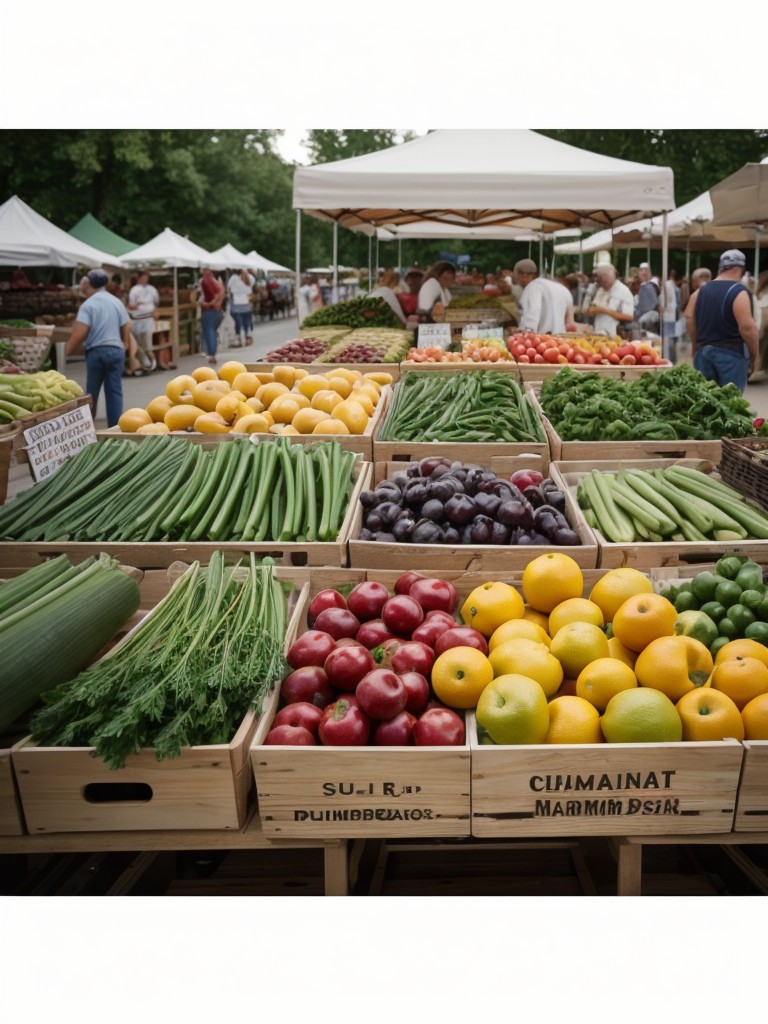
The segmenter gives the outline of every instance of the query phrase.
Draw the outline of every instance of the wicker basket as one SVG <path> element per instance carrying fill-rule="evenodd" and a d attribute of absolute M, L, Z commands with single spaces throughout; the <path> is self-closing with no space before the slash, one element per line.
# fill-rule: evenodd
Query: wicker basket
<path fill-rule="evenodd" d="M 762 507 L 768 510 L 768 438 L 722 439 L 722 453 L 719 471 L 723 481 L 736 489 L 742 494 L 757 501 Z"/>

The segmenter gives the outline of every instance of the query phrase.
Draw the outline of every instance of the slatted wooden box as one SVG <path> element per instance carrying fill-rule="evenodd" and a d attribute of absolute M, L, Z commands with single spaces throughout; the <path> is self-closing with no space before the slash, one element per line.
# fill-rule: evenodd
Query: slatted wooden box
<path fill-rule="evenodd" d="M 679 542 L 675 541 L 639 541 L 626 545 L 608 541 L 597 528 L 592 531 L 598 544 L 598 566 L 602 568 L 629 566 L 643 570 L 673 566 L 697 565 L 714 562 L 726 553 L 742 554 L 763 565 L 768 565 L 768 540 L 712 541 Z M 593 469 L 613 473 L 621 468 L 629 469 L 652 470 L 678 463 L 705 472 L 711 471 L 712 465 L 705 460 L 691 459 L 612 459 L 599 462 L 578 461 L 574 462 L 552 462 L 549 473 L 574 500 L 580 479 Z"/>
<path fill-rule="evenodd" d="M 744 762 L 738 790 L 734 832 L 765 832 L 768 828 L 768 741 L 744 740 L 743 744 L 744 748 Z"/>
<path fill-rule="evenodd" d="M 699 834 L 729 832 L 733 827 L 738 785 L 744 749 L 738 741 L 643 744 L 533 745 L 509 746 L 479 744 L 475 716 L 471 713 L 468 726 L 472 760 L 472 835 L 485 838 L 620 835 Z"/>
<path fill-rule="evenodd" d="M 12 761 L 29 834 L 74 832 L 191 829 L 239 829 L 245 824 L 254 782 L 248 750 L 263 716 L 249 710 L 230 743 L 183 748 L 179 757 L 158 761 L 151 747 L 129 757 L 124 768 L 114 771 L 93 755 L 93 748 L 39 747 L 28 736 L 12 748 Z M 309 584 L 305 581 L 299 590 L 293 590 L 285 642 L 286 652 L 306 611 Z M 291 571 L 276 570 L 278 578 L 293 579 Z"/>
<path fill-rule="evenodd" d="M 358 500 L 351 525 L 349 537 L 349 565 L 356 568 L 381 569 L 414 569 L 436 573 L 444 571 L 488 571 L 500 573 L 522 571 L 527 563 L 538 555 L 554 551 L 566 552 L 583 568 L 596 568 L 598 555 L 596 536 L 588 526 L 573 496 L 565 489 L 566 517 L 581 540 L 582 544 L 564 547 L 553 545 L 476 545 L 418 544 L 365 541 L 360 539 L 363 522 L 363 509 Z M 517 469 L 530 468 L 530 461 L 519 458 L 496 457 L 490 461 L 489 468 L 498 474 L 508 476 Z M 405 468 L 402 462 L 376 462 L 373 467 L 372 486 L 384 479 L 391 478 Z"/>

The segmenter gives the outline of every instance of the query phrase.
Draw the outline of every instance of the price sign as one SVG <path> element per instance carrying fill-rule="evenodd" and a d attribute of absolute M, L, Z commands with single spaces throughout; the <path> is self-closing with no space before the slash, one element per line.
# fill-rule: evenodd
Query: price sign
<path fill-rule="evenodd" d="M 33 477 L 38 482 L 53 475 L 62 464 L 89 444 L 96 442 L 97 438 L 90 407 L 84 405 L 74 410 L 26 429 L 23 432 L 27 445 L 27 452 Z"/>
<path fill-rule="evenodd" d="M 496 338 L 504 340 L 504 331 L 502 327 L 498 326 L 488 326 L 468 325 L 463 331 L 463 338 L 470 339 Z"/>
<path fill-rule="evenodd" d="M 420 324 L 418 327 L 418 338 L 417 347 L 421 348 L 434 346 L 446 350 L 449 348 L 452 340 L 450 323 L 443 323 L 441 324 Z"/>

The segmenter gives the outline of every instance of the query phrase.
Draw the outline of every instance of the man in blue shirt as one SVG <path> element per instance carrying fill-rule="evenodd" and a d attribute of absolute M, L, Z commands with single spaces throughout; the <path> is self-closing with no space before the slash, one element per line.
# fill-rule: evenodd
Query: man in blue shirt
<path fill-rule="evenodd" d="M 104 386 L 108 427 L 116 426 L 123 410 L 122 378 L 126 352 L 130 350 L 132 340 L 130 319 L 122 302 L 106 290 L 109 278 L 102 269 L 90 270 L 80 287 L 87 296 L 80 308 L 67 343 L 66 355 L 74 355 L 83 345 L 86 361 L 86 392 L 92 396 L 94 416 L 96 412 L 100 390 Z"/>

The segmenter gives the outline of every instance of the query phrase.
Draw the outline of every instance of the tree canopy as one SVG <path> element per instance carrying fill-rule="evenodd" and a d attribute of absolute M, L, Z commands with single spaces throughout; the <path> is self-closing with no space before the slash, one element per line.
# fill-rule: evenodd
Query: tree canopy
<path fill-rule="evenodd" d="M 291 205 L 294 165 L 283 160 L 276 148 L 278 129 L 220 130 L 213 128 L 194 130 L 101 130 L 4 131 L 0 137 L 0 202 L 15 194 L 62 228 L 69 229 L 88 211 L 116 233 L 144 242 L 168 226 L 206 248 L 214 249 L 228 242 L 245 251 L 254 248 L 285 266 L 294 266 L 296 217 Z M 747 162 L 759 160 L 768 153 L 768 130 L 587 130 L 541 130 L 572 145 L 624 159 L 673 167 L 677 204 L 688 201 Z M 323 163 L 372 152 L 409 139 L 414 133 L 399 129 L 313 129 L 308 131 L 308 160 Z M 467 254 L 484 270 L 507 264 L 528 253 L 519 243 L 403 242 L 402 261 L 427 265 L 438 258 L 441 250 Z M 332 226 L 305 215 L 302 219 L 302 265 L 327 265 L 332 257 Z M 368 264 L 368 238 L 343 230 L 339 234 L 339 263 L 362 267 Z M 397 242 L 379 246 L 379 265 L 396 263 Z"/>

